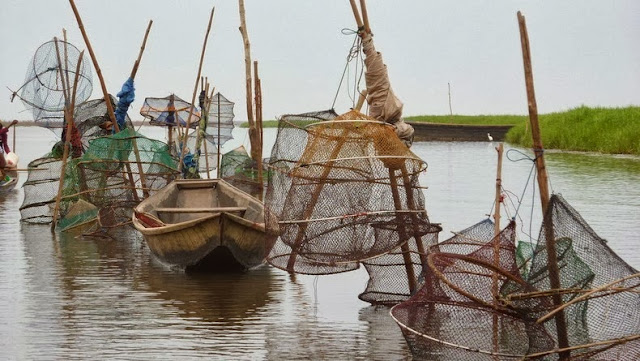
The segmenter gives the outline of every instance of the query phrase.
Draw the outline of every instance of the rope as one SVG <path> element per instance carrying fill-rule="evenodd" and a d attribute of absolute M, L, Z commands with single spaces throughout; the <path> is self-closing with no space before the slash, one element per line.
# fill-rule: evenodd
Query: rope
<path fill-rule="evenodd" d="M 518 204 L 514 215 L 512 219 L 519 217 L 519 211 L 524 199 L 525 194 L 528 187 L 531 182 L 532 177 L 535 172 L 536 174 L 535 160 L 538 158 L 532 158 L 528 155 L 523 152 L 516 149 L 509 149 L 506 153 L 507 159 L 513 162 L 526 161 L 526 160 L 531 161 L 532 165 L 526 182 L 522 194 L 518 199 Z M 522 232 L 529 237 L 531 243 L 533 240 L 532 232 L 533 226 L 533 206 L 531 209 L 531 213 L 529 217 L 529 231 L 527 232 L 522 228 Z M 535 197 L 536 191 L 535 187 L 532 187 L 533 190 L 532 195 L 532 204 L 536 203 L 535 202 Z M 518 158 L 512 155 L 513 153 L 520 156 Z"/>
<path fill-rule="evenodd" d="M 350 49 L 346 58 L 346 63 L 341 76 L 331 107 L 331 109 L 334 109 L 341 88 L 348 70 L 349 70 L 349 65 L 351 61 L 360 57 L 361 56 L 360 52 L 361 44 L 360 39 L 358 35 L 358 31 L 347 28 L 343 28 L 341 31 L 343 35 L 355 35 L 353 43 Z M 349 92 L 350 99 L 354 102 L 355 94 L 353 98 Z M 362 75 L 364 66 L 361 72 Z M 348 83 L 346 87 L 349 87 Z M 359 80 L 357 84 L 359 85 Z"/>

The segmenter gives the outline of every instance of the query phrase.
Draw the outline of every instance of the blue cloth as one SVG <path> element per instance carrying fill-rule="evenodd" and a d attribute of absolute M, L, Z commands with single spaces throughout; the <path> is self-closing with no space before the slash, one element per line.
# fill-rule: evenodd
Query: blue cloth
<path fill-rule="evenodd" d="M 121 91 L 116 95 L 119 99 L 115 110 L 115 114 L 117 121 L 120 131 L 126 127 L 125 121 L 128 109 L 130 105 L 135 99 L 135 93 L 134 82 L 133 78 L 129 78 L 123 85 Z M 115 132 L 115 126 L 112 131 Z"/>

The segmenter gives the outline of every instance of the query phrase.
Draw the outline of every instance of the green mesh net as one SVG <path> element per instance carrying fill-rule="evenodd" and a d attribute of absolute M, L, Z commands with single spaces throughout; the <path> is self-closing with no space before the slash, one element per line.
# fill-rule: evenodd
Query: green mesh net
<path fill-rule="evenodd" d="M 65 167 L 64 180 L 58 218 L 62 221 L 58 226 L 63 230 L 86 223 L 93 218 L 98 220 L 97 225 L 101 228 L 111 228 L 129 223 L 131 208 L 147 197 L 163 187 L 177 176 L 177 160 L 169 153 L 168 146 L 163 142 L 144 137 L 131 129 L 126 129 L 114 135 L 97 138 L 89 142 L 89 146 L 81 157 L 69 159 Z M 34 223 L 48 223 L 52 221 L 63 160 L 54 158 L 51 154 L 30 163 L 29 167 L 33 168 L 25 185 L 25 199 L 21 208 L 21 216 L 23 221 Z"/>

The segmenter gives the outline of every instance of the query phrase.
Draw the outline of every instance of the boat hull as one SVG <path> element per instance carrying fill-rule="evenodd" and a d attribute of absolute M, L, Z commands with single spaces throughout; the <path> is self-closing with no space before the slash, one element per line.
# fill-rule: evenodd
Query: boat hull
<path fill-rule="evenodd" d="M 17 184 L 19 179 L 17 171 L 9 169 L 6 169 L 5 172 L 11 179 L 10 181 L 1 183 L 0 186 L 0 194 L 6 194 L 13 190 Z"/>
<path fill-rule="evenodd" d="M 175 223 L 152 227 L 147 227 L 138 217 L 135 213 L 132 218 L 134 226 L 142 235 L 153 254 L 164 263 L 174 267 L 222 270 L 249 269 L 261 265 L 272 247 L 276 237 L 266 233 L 264 223 L 251 221 L 240 216 L 241 212 L 233 211 L 205 212 L 197 218 Z M 138 206 L 136 211 L 145 211 L 145 202 L 154 200 L 150 197 Z M 239 190 L 234 189 L 238 197 L 251 197 Z M 189 181 L 177 181 L 183 184 Z M 229 187 L 233 187 L 225 183 Z"/>

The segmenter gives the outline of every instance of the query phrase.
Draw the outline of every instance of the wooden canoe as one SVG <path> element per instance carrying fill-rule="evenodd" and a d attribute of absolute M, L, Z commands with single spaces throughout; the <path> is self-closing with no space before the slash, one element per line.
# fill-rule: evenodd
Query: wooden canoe
<path fill-rule="evenodd" d="M 6 194 L 13 190 L 17 184 L 19 179 L 17 171 L 13 170 L 10 168 L 6 168 L 5 171 L 6 175 L 8 175 L 11 179 L 8 181 L 0 181 L 0 195 L 2 194 Z"/>
<path fill-rule="evenodd" d="M 276 236 L 268 234 L 265 229 L 264 216 L 264 204 L 257 199 L 220 179 L 210 180 L 176 180 L 135 207 L 132 219 L 134 227 L 142 234 L 149 248 L 155 256 L 168 265 L 183 268 L 218 270 L 222 271 L 248 269 L 262 264 L 275 242 Z"/>

